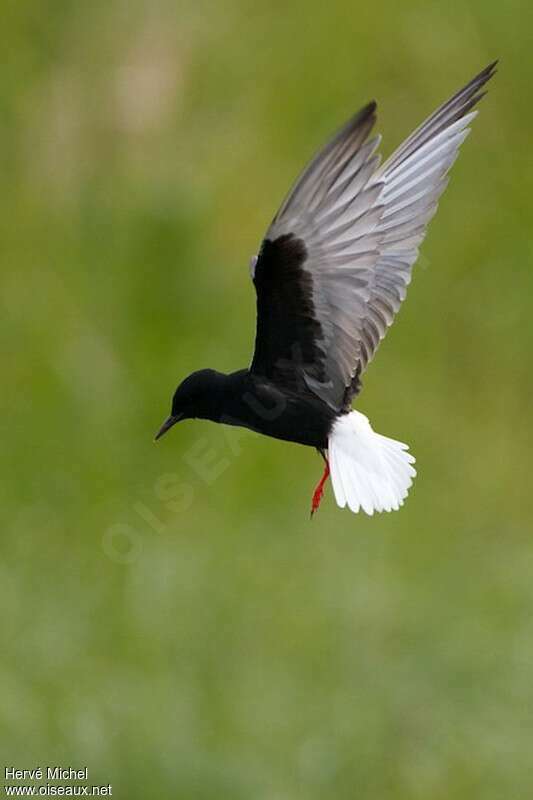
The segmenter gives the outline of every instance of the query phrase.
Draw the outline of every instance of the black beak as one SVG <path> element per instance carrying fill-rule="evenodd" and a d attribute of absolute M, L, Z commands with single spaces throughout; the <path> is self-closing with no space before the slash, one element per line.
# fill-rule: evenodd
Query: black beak
<path fill-rule="evenodd" d="M 156 441 L 162 437 L 168 430 L 182 418 L 182 415 L 174 415 L 176 416 L 170 415 L 164 422 L 155 436 L 154 441 Z"/>

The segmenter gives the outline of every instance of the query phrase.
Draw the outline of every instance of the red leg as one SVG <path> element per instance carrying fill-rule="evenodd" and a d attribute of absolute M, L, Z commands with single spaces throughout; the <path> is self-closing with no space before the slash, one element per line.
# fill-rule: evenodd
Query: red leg
<path fill-rule="evenodd" d="M 318 509 L 320 505 L 323 495 L 324 485 L 330 474 L 329 464 L 326 458 L 325 461 L 325 468 L 322 476 L 313 494 L 312 500 L 311 513 L 311 518 Z"/>

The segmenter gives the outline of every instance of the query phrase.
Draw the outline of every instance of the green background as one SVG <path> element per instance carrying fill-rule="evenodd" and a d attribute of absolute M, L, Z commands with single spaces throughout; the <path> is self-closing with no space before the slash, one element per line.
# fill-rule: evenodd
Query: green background
<path fill-rule="evenodd" d="M 0 753 L 5 764 L 25 769 L 54 764 L 89 768 L 89 783 L 112 783 L 114 797 L 237 800 L 531 798 L 533 791 L 533 699 L 532 304 L 531 10 L 525 3 L 488 0 L 355 3 L 343 0 L 294 2 L 14 2 L 4 2 L 0 30 L 0 207 L 2 386 Z M 169 409 L 171 392 L 188 372 L 208 365 L 228 372 L 250 363 L 256 312 L 247 263 L 292 179 L 325 138 L 356 109 L 375 96 L 386 155 L 442 101 L 496 56 L 502 64 L 457 163 L 423 249 L 406 304 L 367 375 L 358 405 L 379 431 L 411 443 L 420 474 L 403 510 L 371 519 L 336 508 L 330 490 L 312 524 L 307 509 L 322 464 L 312 450 L 201 422 L 183 423 L 155 447 L 151 438 Z"/>

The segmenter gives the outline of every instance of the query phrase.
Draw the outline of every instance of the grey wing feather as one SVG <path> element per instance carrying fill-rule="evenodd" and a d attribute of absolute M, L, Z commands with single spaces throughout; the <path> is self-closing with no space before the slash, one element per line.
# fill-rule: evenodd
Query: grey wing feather
<path fill-rule="evenodd" d="M 428 222 L 435 213 L 439 199 L 447 184 L 447 175 L 469 130 L 468 126 L 478 112 L 470 111 L 482 96 L 480 89 L 494 73 L 495 64 L 491 64 L 419 126 L 380 168 L 376 152 L 380 138 L 367 139 L 375 120 L 375 103 L 371 103 L 354 116 L 304 171 L 285 200 L 265 236 L 272 241 L 288 233 L 301 238 L 308 253 L 303 269 L 311 276 L 314 314 L 323 331 L 319 349 L 323 354 L 325 380 L 319 381 L 308 372 L 304 377 L 310 389 L 333 407 L 341 408 L 349 403 L 359 375 L 364 371 L 402 303 Z"/>
<path fill-rule="evenodd" d="M 363 323 L 360 370 L 362 372 L 370 360 L 405 297 L 413 266 L 418 256 L 418 248 L 425 236 L 428 223 L 437 210 L 438 201 L 448 182 L 447 174 L 457 157 L 460 146 L 470 132 L 469 125 L 478 112 L 470 110 L 485 94 L 479 90 L 494 75 L 496 61 L 480 73 L 435 112 L 399 147 L 374 176 L 374 180 L 384 183 L 378 202 L 383 205 L 383 213 L 378 226 L 381 235 L 379 248 L 380 256 L 375 266 L 368 305 L 368 318 Z"/>

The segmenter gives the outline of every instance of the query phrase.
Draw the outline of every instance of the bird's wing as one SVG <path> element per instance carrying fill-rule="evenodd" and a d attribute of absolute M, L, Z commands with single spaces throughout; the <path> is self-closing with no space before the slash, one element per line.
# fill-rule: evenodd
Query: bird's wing
<path fill-rule="evenodd" d="M 446 176 L 469 130 L 468 126 L 477 113 L 471 110 L 484 94 L 481 89 L 494 73 L 495 64 L 491 64 L 428 118 L 379 169 L 378 138 L 367 139 L 376 119 L 376 103 L 370 103 L 351 119 L 315 157 L 295 183 L 270 226 L 252 272 L 257 294 L 257 332 L 251 371 L 288 387 L 309 389 L 335 409 L 346 407 L 357 388 L 359 376 L 369 363 L 403 301 L 420 244 L 448 180 Z"/>

